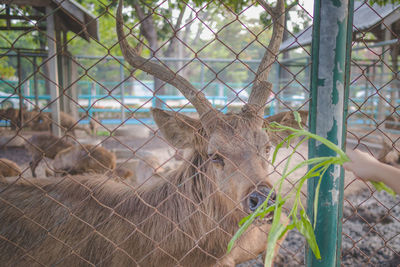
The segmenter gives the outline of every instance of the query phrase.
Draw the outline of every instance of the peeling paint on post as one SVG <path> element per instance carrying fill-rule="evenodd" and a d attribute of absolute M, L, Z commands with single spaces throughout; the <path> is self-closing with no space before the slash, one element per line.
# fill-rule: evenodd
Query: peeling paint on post
<path fill-rule="evenodd" d="M 347 42 L 351 42 L 352 26 L 353 0 L 319 0 L 314 3 L 314 14 L 312 52 L 311 87 L 310 118 L 310 131 L 327 139 L 344 148 L 344 123 L 347 107 L 348 75 L 349 69 L 347 65 L 351 46 Z M 340 266 L 341 232 L 341 226 L 343 195 L 343 170 L 338 166 L 332 166 L 325 174 L 322 181 L 319 196 L 317 220 L 315 232 L 322 259 L 317 261 L 310 249 L 306 249 L 306 262 L 307 266 L 329 267 Z M 310 139 L 309 146 L 309 158 L 324 156 L 335 156 L 335 153 L 320 143 Z M 317 178 L 308 181 L 308 215 L 312 221 L 314 217 L 313 211 L 314 193 L 318 182 Z"/>

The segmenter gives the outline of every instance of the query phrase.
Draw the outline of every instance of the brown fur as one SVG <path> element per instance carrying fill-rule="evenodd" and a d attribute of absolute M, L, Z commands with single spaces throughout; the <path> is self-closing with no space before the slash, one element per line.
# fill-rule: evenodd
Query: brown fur
<path fill-rule="evenodd" d="M 11 129 L 14 130 L 17 128 L 20 123 L 19 110 L 20 109 L 15 109 L 11 107 L 10 108 L 3 110 L 0 111 L 0 118 L 7 120 L 10 122 Z M 25 128 L 31 128 L 35 129 L 35 125 L 36 125 L 39 118 L 39 113 L 36 109 L 29 111 L 27 109 L 23 109 L 22 112 L 23 120 L 22 127 Z"/>
<path fill-rule="evenodd" d="M 136 164 L 133 169 L 133 175 L 126 180 L 126 182 L 135 187 L 146 186 L 146 187 L 151 186 L 155 183 L 158 183 L 162 178 L 169 169 L 168 167 L 161 166 L 161 165 L 157 157 L 151 153 L 146 152 L 142 153 L 138 152 L 137 154 Z"/>
<path fill-rule="evenodd" d="M 118 181 L 122 181 L 130 179 L 133 179 L 134 175 L 133 171 L 130 170 L 126 168 L 122 167 L 116 167 L 111 173 L 111 177 L 117 180 Z"/>
<path fill-rule="evenodd" d="M 268 132 L 268 127 L 269 123 L 274 122 L 280 122 L 280 123 L 293 128 L 298 128 L 298 123 L 295 119 L 293 113 L 294 112 L 289 111 L 287 112 L 282 112 L 267 118 L 264 121 L 263 127 L 267 129 Z M 271 143 L 276 144 L 282 142 L 285 137 L 291 133 L 288 131 L 282 131 L 284 132 L 280 132 L 270 133 Z M 299 115 L 300 115 L 302 127 L 306 128 L 306 124 L 308 117 L 308 111 L 307 111 L 302 110 L 298 111 Z"/>
<path fill-rule="evenodd" d="M 30 128 L 30 129 L 34 129 L 37 124 L 39 117 L 40 119 L 40 114 L 39 110 L 35 108 L 36 109 L 34 109 L 30 111 L 24 111 L 23 116 L 24 114 L 23 121 L 24 119 L 23 127 Z"/>
<path fill-rule="evenodd" d="M 263 123 L 258 114 L 269 94 L 269 88 L 263 88 L 271 65 L 268 61 L 275 60 L 268 53 L 263 57 L 249 102 L 238 114 L 223 114 L 213 109 L 211 103 L 185 79 L 160 65 L 138 56 L 136 51 L 129 46 L 124 34 L 122 24 L 122 1 L 120 0 L 117 15 L 117 31 L 123 54 L 129 64 L 173 85 L 185 95 L 199 113 L 201 121 L 180 114 L 156 109 L 151 112 L 165 140 L 179 149 L 191 150 L 180 167 L 170 172 L 156 184 L 135 191 L 106 177 L 79 176 L 50 180 L 41 179 L 12 185 L 8 183 L 0 184 L 5 189 L 0 197 L 4 204 L 0 206 L 1 227 L 0 232 L 0 262 L 5 265 L 29 266 L 35 262 L 47 265 L 82 266 L 209 266 L 220 264 L 231 267 L 264 251 L 270 224 L 266 221 L 259 220 L 257 225 L 251 226 L 229 255 L 225 255 L 228 242 L 237 230 L 239 220 L 251 211 L 251 193 L 260 197 L 260 192 L 272 187 L 268 174 L 268 152 L 271 145 L 271 134 L 267 134 L 262 128 Z M 279 0 L 271 15 L 280 21 L 274 24 L 273 38 L 269 46 L 272 55 L 277 51 L 283 35 L 284 2 Z M 282 214 L 281 224 L 288 223 Z M 258 239 L 252 242 L 254 235 Z"/>
<path fill-rule="evenodd" d="M 267 242 L 266 242 L 270 228 L 270 224 L 261 224 L 263 225 L 250 227 L 237 241 L 236 245 L 231 252 L 224 257 L 217 266 L 228 267 L 228 266 L 233 267 L 238 263 L 250 260 L 256 258 L 260 253 L 265 251 L 267 247 Z M 283 237 L 282 239 L 278 240 L 277 245 L 275 249 L 274 254 L 276 256 L 284 239 Z M 286 225 L 289 223 L 289 219 L 284 215 L 282 219 L 282 223 Z"/>
<path fill-rule="evenodd" d="M 267 235 L 270 225 L 266 223 L 251 227 L 229 255 L 225 256 L 228 241 L 237 230 L 239 220 L 248 213 L 245 201 L 249 193 L 262 183 L 271 186 L 268 182 L 265 145 L 268 145 L 268 137 L 244 114 L 236 114 L 224 115 L 224 123 L 216 124 L 211 135 L 202 128 L 181 128 L 177 125 L 178 117 L 167 112 L 159 110 L 153 110 L 154 117 L 165 136 L 177 136 L 172 131 L 187 135 L 184 139 L 193 144 L 188 155 L 179 168 L 168 173 L 167 177 L 151 187 L 141 189 L 137 192 L 126 186 L 102 176 L 77 176 L 58 180 L 60 178 L 31 180 L 27 183 L 18 183 L 11 186 L 7 183 L 1 185 L 7 188 L 1 195 L 0 216 L 2 220 L 0 234 L 4 238 L 0 240 L 0 259 L 3 265 L 27 265 L 37 261 L 45 265 L 60 264 L 64 266 L 86 266 L 88 262 L 100 266 L 212 266 L 216 264 L 231 266 L 253 257 L 265 249 Z M 208 154 L 215 148 L 227 159 L 223 168 L 210 161 Z M 179 116 L 180 124 L 192 123 L 199 126 L 196 121 L 184 116 Z M 189 148 L 189 144 L 185 142 L 179 146 Z M 282 223 L 287 223 L 283 214 Z M 21 218 L 21 212 L 27 215 Z M 42 190 L 49 193 L 47 197 Z"/>
<path fill-rule="evenodd" d="M 4 158 L 0 158 L 0 177 L 7 177 L 18 176 L 22 173 L 21 170 L 18 165 L 14 162 L 8 159 Z"/>
<path fill-rule="evenodd" d="M 76 145 L 67 148 L 57 153 L 54 159 L 53 164 L 53 171 L 56 173 L 70 174 L 75 175 L 75 174 L 92 173 L 104 173 L 110 170 L 114 170 L 116 166 L 116 159 L 115 154 L 102 147 L 98 146 L 88 145 Z"/>
<path fill-rule="evenodd" d="M 390 165 L 400 169 L 400 150 L 396 148 L 396 147 L 393 143 L 389 142 L 385 139 L 383 142 L 382 148 L 379 153 L 378 158 L 378 160 L 382 162 Z"/>
<path fill-rule="evenodd" d="M 99 117 L 95 114 L 93 114 L 91 119 L 90 117 L 89 120 L 89 128 L 91 132 L 91 136 L 92 135 L 96 136 L 100 125 L 99 126 L 98 120 L 99 122 Z"/>
<path fill-rule="evenodd" d="M 29 128 L 36 131 L 50 131 L 52 122 L 51 113 L 47 112 L 40 112 L 39 110 L 35 109 L 31 111 L 27 111 L 26 109 L 23 109 L 23 122 L 22 127 Z M 60 114 L 60 120 L 61 126 L 65 132 L 69 132 L 73 135 L 75 135 L 75 130 L 80 130 L 85 131 L 88 135 L 92 135 L 92 132 L 86 127 L 79 125 L 73 117 L 66 113 L 61 111 Z M 0 111 L 0 118 L 9 121 L 11 129 L 15 130 L 18 126 L 20 122 L 19 115 L 19 109 L 10 108 Z M 96 126 L 90 125 L 91 128 Z"/>
<path fill-rule="evenodd" d="M 81 130 L 85 131 L 88 135 L 92 134 L 88 128 L 83 126 L 80 126 L 76 120 L 73 117 L 66 113 L 61 111 L 60 114 L 60 122 L 61 126 L 66 133 L 70 133 L 75 136 L 75 130 Z M 53 122 L 52 118 L 51 117 L 51 113 L 47 112 L 40 112 L 37 117 L 37 121 L 33 124 L 32 128 L 33 130 L 42 131 L 49 131 Z"/>
<path fill-rule="evenodd" d="M 400 130 L 400 117 L 396 112 L 392 114 L 385 119 L 385 128 L 390 129 L 396 130 Z"/>
<path fill-rule="evenodd" d="M 0 258 L 5 266 L 12 264 L 22 266 L 34 263 L 28 256 L 23 257 L 24 251 L 16 247 L 12 243 L 21 244 L 23 249 L 29 250 L 29 255 L 33 255 L 36 261 L 48 265 L 59 263 L 63 266 L 86 266 L 85 260 L 100 266 L 136 266 L 138 261 L 143 266 L 175 266 L 179 259 L 184 266 L 208 266 L 215 261 L 212 257 L 222 257 L 229 235 L 222 232 L 233 234 L 233 227 L 244 213 L 234 212 L 226 218 L 221 218 L 219 206 L 215 207 L 212 203 L 219 200 L 218 196 L 212 201 L 208 200 L 202 204 L 188 189 L 177 190 L 172 184 L 164 184 L 151 193 L 141 193 L 139 199 L 133 190 L 121 184 L 116 184 L 103 178 L 95 179 L 90 176 L 74 177 L 75 182 L 69 179 L 50 181 L 42 179 L 31 182 L 47 191 L 51 192 L 51 197 L 66 206 L 61 206 L 51 199 L 44 196 L 42 191 L 25 183 L 14 185 L 4 192 L 1 197 L 12 203 L 34 221 L 21 217 L 20 212 L 3 202 L 0 214 L 3 226 L 8 225 L 14 227 L 1 227 L 0 234 L 10 241 L 0 240 Z M 70 253 L 68 246 L 74 246 L 76 250 L 75 254 Z M 184 195 L 188 195 L 195 202 L 185 201 Z M 199 240 L 198 247 L 193 250 L 195 240 Z M 159 249 L 151 240 L 160 242 Z M 158 212 L 154 213 L 152 206 L 157 207 Z M 22 197 L 30 201 L 19 202 Z M 223 214 L 228 214 L 228 210 L 222 210 Z M 68 209 L 73 210 L 73 214 L 68 213 Z M 49 235 L 45 229 L 51 229 Z M 200 205 L 197 212 L 196 203 Z M 12 231 L 18 228 L 22 231 Z M 63 241 L 56 241 L 53 237 Z M 222 223 L 213 222 L 213 219 Z M 91 226 L 96 227 L 94 232 Z M 187 257 L 181 258 L 187 253 Z M 44 229 L 37 226 L 42 225 Z M 179 209 L 179 213 L 174 212 Z"/>
<path fill-rule="evenodd" d="M 33 176 L 36 177 L 36 173 L 35 171 L 39 163 L 44 157 L 54 159 L 59 152 L 69 147 L 73 146 L 74 143 L 70 141 L 65 137 L 59 138 L 49 133 L 43 133 L 41 134 L 33 135 L 27 142 L 25 146 L 30 153 L 32 157 L 30 164 L 29 163 Z"/>
<path fill-rule="evenodd" d="M 10 124 L 11 129 L 16 130 L 14 129 L 18 128 L 19 120 L 19 109 L 15 109 L 11 107 L 9 108 L 0 110 L 0 118 L 4 120 L 7 120 Z"/>

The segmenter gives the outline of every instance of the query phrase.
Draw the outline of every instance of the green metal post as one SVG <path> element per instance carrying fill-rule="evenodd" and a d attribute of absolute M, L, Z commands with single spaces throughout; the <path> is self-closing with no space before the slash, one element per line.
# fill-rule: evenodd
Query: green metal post
<path fill-rule="evenodd" d="M 347 113 L 347 105 L 352 27 L 353 0 L 316 0 L 314 6 L 313 38 L 312 45 L 311 88 L 310 117 L 310 131 L 327 139 L 343 148 L 345 144 L 345 120 Z M 317 241 L 321 254 L 321 260 L 316 259 L 311 250 L 307 247 L 306 254 L 306 265 L 314 267 L 329 267 L 340 266 L 341 236 L 341 224 L 343 200 L 343 169 L 339 166 L 332 166 L 325 174 L 322 181 L 319 194 L 315 232 Z M 335 153 L 320 143 L 310 139 L 309 146 L 309 158 L 325 156 L 334 156 Z M 318 180 L 312 178 L 308 183 L 308 196 L 307 205 L 309 218 L 313 221 L 314 216 L 313 209 L 314 198 Z"/>

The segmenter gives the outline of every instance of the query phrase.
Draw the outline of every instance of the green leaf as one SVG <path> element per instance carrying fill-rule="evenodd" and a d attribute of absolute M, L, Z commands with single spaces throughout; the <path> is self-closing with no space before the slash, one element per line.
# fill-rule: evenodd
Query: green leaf
<path fill-rule="evenodd" d="M 266 267 L 271 267 L 273 263 L 273 261 L 275 249 L 276 244 L 280 237 L 284 235 L 287 231 L 289 226 L 285 226 L 281 224 L 278 224 L 275 228 L 271 228 L 271 229 L 268 235 L 268 239 L 266 255 L 264 265 Z"/>
<path fill-rule="evenodd" d="M 278 239 L 279 240 L 284 237 L 285 234 L 289 231 L 294 229 L 295 228 L 295 224 L 292 223 L 292 224 L 287 225 L 287 226 L 283 232 L 281 234 Z"/>
<path fill-rule="evenodd" d="M 272 161 L 271 163 L 274 164 L 276 159 L 277 154 L 281 147 L 283 146 L 284 142 L 282 142 L 278 144 L 275 149 L 273 154 Z"/>
<path fill-rule="evenodd" d="M 297 133 L 297 134 L 307 136 L 316 140 L 322 143 L 340 155 L 341 159 L 345 160 L 343 163 L 346 161 L 349 161 L 349 159 L 345 153 L 345 152 L 340 149 L 337 145 L 326 139 L 317 135 L 304 130 L 300 130 L 287 126 L 281 125 L 275 122 L 274 122 L 270 124 L 270 127 L 277 128 L 279 129 L 279 131 L 289 130 L 289 131 Z"/>
<path fill-rule="evenodd" d="M 393 190 L 385 184 L 382 182 L 375 182 L 371 181 L 371 184 L 377 189 L 375 190 L 381 191 L 385 191 L 387 192 L 394 197 L 396 196 L 396 194 L 394 190 Z"/>
<path fill-rule="evenodd" d="M 315 234 L 313 228 L 305 211 L 301 209 L 300 213 L 301 219 L 296 225 L 296 227 L 302 235 L 306 238 L 307 242 L 309 245 L 314 254 L 317 259 L 321 259 L 321 257 L 319 249 L 316 240 Z"/>
<path fill-rule="evenodd" d="M 320 174 L 318 183 L 315 191 L 314 198 L 314 229 L 316 226 L 316 224 L 318 208 L 319 193 L 322 180 L 323 177 L 325 173 L 331 165 L 332 164 L 327 163 L 323 168 L 322 173 Z"/>
<path fill-rule="evenodd" d="M 241 225 L 239 229 L 232 238 L 228 244 L 227 253 L 228 254 L 232 249 L 236 240 L 243 234 L 252 223 L 259 215 L 262 210 L 268 206 L 268 203 L 276 184 L 275 184 L 269 193 L 266 199 L 265 200 L 253 213 L 246 217 L 247 219 L 245 220 L 243 219 L 240 221 Z"/>
<path fill-rule="evenodd" d="M 280 219 L 282 210 L 282 206 L 277 205 L 275 208 L 273 220 L 269 233 L 268 232 L 267 248 L 264 267 L 268 267 L 272 266 L 273 262 L 273 258 L 275 249 L 274 249 L 276 244 L 283 232 L 285 232 L 287 227 L 280 223 Z M 279 199 L 279 194 L 278 197 Z"/>
<path fill-rule="evenodd" d="M 303 128 L 301 124 L 301 117 L 299 113 L 300 112 L 294 111 L 293 114 L 295 119 L 298 124 L 300 129 L 304 129 Z"/>
<path fill-rule="evenodd" d="M 305 182 L 309 179 L 315 177 L 319 177 L 318 183 L 313 196 L 315 196 L 313 205 L 314 223 L 316 222 L 317 211 L 320 187 L 322 182 L 322 178 L 331 165 L 336 164 L 342 164 L 350 160 L 344 151 L 335 144 L 324 138 L 301 129 L 296 129 L 273 122 L 268 125 L 268 130 L 274 132 L 291 131 L 292 133 L 276 146 L 272 159 L 273 165 L 276 160 L 278 152 L 285 143 L 290 147 L 290 141 L 297 137 L 306 137 L 294 147 L 292 152 L 285 163 L 283 173 L 281 177 L 274 185 L 265 202 L 252 214 L 241 220 L 239 224 L 241 226 L 228 245 L 228 252 L 232 249 L 233 244 L 258 216 L 262 218 L 274 210 L 274 215 L 268 236 L 265 266 L 272 266 L 272 262 L 274 254 L 274 249 L 278 240 L 295 227 L 303 235 L 317 259 L 321 258 L 320 252 L 317 244 L 314 229 L 306 213 L 301 201 L 301 190 Z M 337 153 L 337 156 L 312 158 L 299 163 L 289 170 L 290 162 L 294 154 L 302 143 L 306 141 L 311 138 L 320 142 Z M 300 168 L 306 166 L 312 166 L 301 178 L 296 181 L 294 202 L 288 216 L 291 221 L 287 226 L 283 225 L 280 221 L 283 206 L 287 200 L 293 196 L 293 190 L 283 198 L 281 193 L 283 181 L 291 174 Z M 379 191 L 384 190 L 395 196 L 395 192 L 382 183 L 372 183 Z M 275 205 L 268 206 L 268 200 L 272 192 L 279 185 L 276 191 L 277 196 Z M 301 117 L 297 112 L 293 112 L 297 123 L 301 123 Z M 298 219 L 298 210 L 300 206 L 300 219 Z"/>
<path fill-rule="evenodd" d="M 251 214 L 241 219 L 238 225 L 241 226 L 253 215 Z"/>
<path fill-rule="evenodd" d="M 254 220 L 256 218 L 256 214 L 254 212 L 242 225 L 232 238 L 228 244 L 227 250 L 226 254 L 230 253 L 230 252 L 232 249 L 236 240 L 244 233 Z"/>

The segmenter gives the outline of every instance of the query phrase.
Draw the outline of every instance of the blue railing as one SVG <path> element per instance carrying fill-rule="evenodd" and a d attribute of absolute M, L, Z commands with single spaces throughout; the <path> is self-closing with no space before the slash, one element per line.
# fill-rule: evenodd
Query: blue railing
<path fill-rule="evenodd" d="M 100 113 L 104 112 L 113 113 L 148 113 L 152 107 L 156 107 L 157 98 L 161 104 L 161 108 L 181 112 L 188 113 L 197 112 L 192 108 L 190 104 L 186 106 L 188 102 L 183 96 L 173 95 L 159 95 L 155 97 L 152 95 L 145 96 L 119 95 L 113 95 L 99 94 L 101 90 L 100 86 L 87 81 L 80 81 L 80 91 L 87 91 L 89 94 L 80 94 L 78 98 L 81 106 L 77 111 L 87 113 L 91 116 L 95 113 Z M 219 91 L 223 92 L 225 96 L 208 96 L 207 99 L 211 102 L 214 107 L 218 107 L 224 114 L 227 110 L 227 106 L 235 95 L 226 86 Z M 369 109 L 363 109 L 364 113 L 369 115 L 377 120 L 378 108 L 378 96 L 374 95 L 366 101 L 364 96 L 351 98 L 353 103 L 361 103 L 365 102 Z M 302 95 L 283 96 L 279 95 L 279 100 L 283 102 L 291 103 L 295 106 L 306 101 L 306 97 Z M 353 125 L 365 125 L 370 126 L 376 124 L 373 120 L 366 118 L 357 118 L 354 116 L 349 119 L 348 124 Z M 149 118 L 138 119 L 134 118 L 129 118 L 123 122 L 129 124 L 150 123 L 154 122 Z M 46 104 L 50 99 L 50 95 L 38 95 L 38 101 L 43 101 L 40 106 L 45 106 L 44 111 L 50 111 Z M 273 99 L 269 105 L 269 116 L 274 114 L 278 111 L 284 111 L 283 109 L 277 110 L 276 107 L 279 102 Z M 18 95 L 9 96 L 7 95 L 0 95 L 0 103 L 5 99 L 14 100 L 14 107 L 19 101 Z M 115 103 L 113 107 L 102 108 L 97 105 L 103 101 L 109 101 L 112 100 L 120 102 Z M 120 124 L 123 119 L 102 119 L 101 122 L 105 124 Z M 3 84 L 17 86 L 17 82 L 13 81 L 0 81 L 0 93 L 4 88 Z M 23 96 L 27 103 L 34 103 L 35 99 L 30 88 L 30 96 Z M 358 86 L 354 86 L 353 91 L 353 96 L 357 92 L 364 92 L 365 88 Z M 107 82 L 107 86 L 117 86 L 118 82 Z M 233 88 L 238 88 L 244 84 L 228 84 Z M 89 120 L 83 120 L 79 123 L 87 124 Z M 147 82 L 145 86 L 152 87 L 151 82 Z M 397 99 L 395 103 L 400 104 L 400 99 Z M 219 83 L 212 86 L 221 86 Z M 125 108 L 120 104 L 124 102 Z M 387 88 L 388 93 L 392 88 Z M 385 115 L 389 115 L 389 111 L 387 111 Z M 230 93 L 231 97 L 226 96 Z M 90 94 L 92 92 L 97 94 Z"/>
<path fill-rule="evenodd" d="M 169 95 L 160 95 L 156 97 L 150 96 L 125 96 L 123 101 L 121 95 L 78 95 L 78 101 L 87 100 L 87 103 L 79 103 L 82 107 L 77 110 L 82 113 L 87 113 L 92 117 L 94 113 L 110 112 L 111 113 L 121 113 L 122 108 L 124 112 L 135 113 L 149 113 L 151 108 L 156 107 L 156 99 L 160 99 L 161 106 L 160 108 L 168 110 L 172 110 L 184 113 L 192 113 L 197 111 L 193 108 L 182 105 L 167 104 L 171 101 L 183 101 L 188 103 L 187 99 L 183 96 Z M 221 112 L 227 113 L 227 96 L 207 96 L 207 98 L 215 108 L 219 108 Z M 153 120 L 149 118 L 135 119 L 137 118 L 131 118 L 124 120 L 125 124 L 140 124 L 144 122 L 152 124 Z M 107 101 L 109 100 L 117 100 L 117 108 L 101 108 L 95 106 L 102 101 Z M 121 119 L 102 119 L 100 123 L 109 124 L 120 124 L 122 121 Z M 4 99 L 14 99 L 19 101 L 19 97 L 15 95 L 9 96 L 0 96 L 0 102 Z M 50 100 L 50 95 L 43 95 L 38 98 L 40 100 Z M 23 98 L 28 100 L 27 103 L 32 102 L 35 97 L 31 96 L 23 96 Z M 90 122 L 86 119 L 82 119 L 79 123 L 83 124 L 87 124 Z M 130 100 L 139 100 L 134 103 L 136 107 L 131 106 Z M 50 109 L 47 105 L 41 110 L 46 111 L 50 111 Z M 125 107 L 120 103 L 124 102 Z"/>

